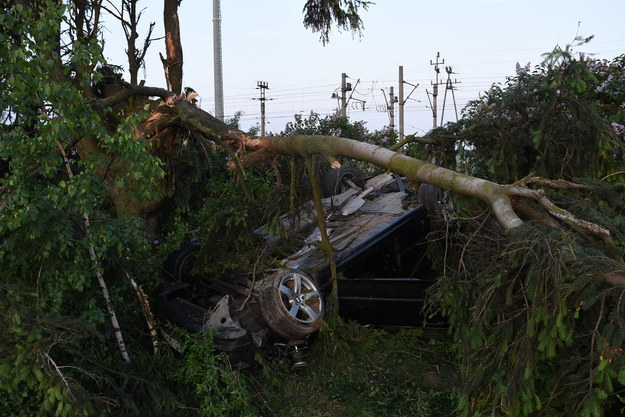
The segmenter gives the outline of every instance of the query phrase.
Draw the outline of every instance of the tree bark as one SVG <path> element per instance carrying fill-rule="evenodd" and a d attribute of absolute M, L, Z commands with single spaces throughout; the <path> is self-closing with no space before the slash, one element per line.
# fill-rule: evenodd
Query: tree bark
<path fill-rule="evenodd" d="M 138 37 L 137 28 L 138 21 L 137 17 L 136 6 L 137 0 L 131 0 L 125 4 L 122 4 L 122 7 L 127 7 L 129 13 L 128 22 L 122 22 L 122 25 L 128 24 L 124 26 L 127 45 L 128 68 L 130 76 L 130 84 L 138 84 L 138 74 L 141 63 L 141 61 L 137 59 L 137 51 L 135 41 Z"/>
<path fill-rule="evenodd" d="M 167 85 L 167 89 L 179 95 L 182 91 L 183 67 L 183 52 L 180 34 L 180 25 L 178 13 L 178 7 L 181 0 L 164 0 L 164 19 L 165 35 L 166 59 L 161 54 L 161 58 L 164 68 Z"/>
<path fill-rule="evenodd" d="M 304 156 L 314 153 L 320 154 L 329 159 L 344 156 L 372 163 L 417 182 L 425 182 L 456 193 L 481 200 L 488 204 L 501 226 L 508 230 L 520 226 L 524 223 L 513 207 L 511 196 L 535 201 L 553 217 L 565 223 L 586 237 L 591 236 L 602 241 L 608 246 L 613 246 L 609 231 L 595 224 L 577 218 L 565 210 L 558 207 L 545 197 L 543 190 L 534 190 L 521 185 L 503 185 L 464 174 L 406 156 L 378 146 L 349 139 L 327 136 L 292 136 L 266 138 L 262 148 L 240 160 L 243 168 L 267 161 L 279 154 Z M 262 143 L 257 140 L 253 143 Z"/>
<path fill-rule="evenodd" d="M 256 152 L 242 158 L 243 168 L 265 161 L 278 154 L 301 155 L 316 153 L 332 158 L 339 156 L 345 156 L 372 163 L 415 181 L 429 183 L 446 190 L 451 190 L 460 194 L 477 198 L 489 204 L 498 220 L 504 228 L 509 229 L 519 226 L 524 223 L 513 209 L 509 198 L 516 190 L 509 187 L 478 178 L 469 176 L 422 161 L 370 144 L 349 139 L 325 136 L 293 136 L 284 138 L 277 137 L 267 138 L 267 145 Z"/>

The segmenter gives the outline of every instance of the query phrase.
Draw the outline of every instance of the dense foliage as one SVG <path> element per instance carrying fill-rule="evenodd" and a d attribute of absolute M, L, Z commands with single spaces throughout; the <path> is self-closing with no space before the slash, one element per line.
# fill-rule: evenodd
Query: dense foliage
<path fill-rule="evenodd" d="M 163 161 L 151 155 L 163 153 L 152 142 L 136 136 L 137 128 L 146 120 L 148 107 L 136 109 L 128 107 L 100 108 L 92 105 L 118 77 L 115 69 L 101 60 L 96 11 L 89 2 L 62 8 L 57 2 L 43 1 L 36 10 L 19 5 L 3 8 L 0 17 L 0 76 L 2 80 L 0 160 L 0 319 L 4 330 L 0 336 L 0 414 L 17 416 L 140 415 L 261 415 L 251 396 L 265 395 L 262 381 L 253 387 L 222 358 L 214 352 L 210 338 L 185 335 L 166 329 L 185 344 L 186 354 L 182 359 L 159 335 L 154 340 L 145 324 L 146 319 L 129 277 L 138 282 L 148 294 L 159 284 L 161 263 L 167 253 L 189 237 L 189 233 L 215 245 L 202 248 L 214 262 L 205 266 L 218 274 L 256 261 L 251 230 L 289 207 L 288 187 L 277 187 L 274 171 L 264 167 L 248 171 L 244 186 L 225 170 L 226 153 L 214 152 L 215 143 L 197 138 L 185 130 L 178 132 L 176 148 Z M 117 207 L 113 197 L 126 190 L 130 201 L 152 200 L 156 191 L 166 196 L 159 215 L 150 217 L 150 222 Z M 115 335 L 120 331 L 130 361 L 124 361 Z M 96 151 L 82 153 L 78 146 L 88 141 L 97 142 Z M 109 303 L 119 322 L 111 323 Z M 152 217 L 161 221 L 157 230 L 152 225 Z M 98 277 L 106 284 L 106 298 Z"/>
<path fill-rule="evenodd" d="M 579 416 L 622 415 L 625 384 L 625 357 L 622 350 L 625 334 L 623 288 L 606 283 L 605 277 L 622 269 L 625 245 L 623 172 L 625 56 L 619 56 L 611 62 L 575 57 L 569 48 L 548 54 L 545 61 L 530 72 L 529 67 L 522 68 L 502 86 L 496 85 L 481 98 L 468 106 L 460 123 L 431 133 L 435 137 L 460 143 L 459 168 L 499 181 L 514 182 L 527 175 L 538 175 L 546 178 L 575 179 L 583 185 L 579 188 L 552 189 L 549 183 L 540 184 L 550 199 L 580 218 L 594 222 L 610 230 L 613 243 L 603 244 L 551 223 L 533 221 L 506 233 L 471 201 L 458 204 L 457 220 L 440 240 L 446 256 L 440 267 L 443 274 L 433 292 L 450 319 L 463 364 L 464 391 L 459 404 L 462 415 L 556 416 Z"/>
<path fill-rule="evenodd" d="M 504 183 L 511 183 L 531 173 L 545 177 L 570 179 L 579 177 L 600 178 L 620 170 L 623 164 L 625 112 L 622 104 L 625 98 L 624 80 L 625 56 L 620 56 L 611 61 L 595 61 L 582 55 L 578 57 L 570 47 L 563 50 L 559 48 L 547 55 L 543 63 L 534 68 L 517 66 L 517 74 L 509 78 L 504 85 L 495 84 L 483 97 L 470 103 L 463 111 L 463 119 L 444 133 L 452 135 L 463 144 L 465 162 L 480 176 Z"/>
<path fill-rule="evenodd" d="M 117 405 L 137 409 L 141 400 L 124 394 L 124 384 L 143 385 L 138 374 L 123 367 L 109 330 L 110 322 L 97 276 L 101 276 L 112 285 L 108 288 L 113 304 L 120 314 L 122 326 L 141 322 L 140 309 L 125 273 L 142 279 L 148 271 L 152 274 L 150 250 L 140 218 L 116 216 L 101 168 L 112 160 L 79 159 L 74 145 L 83 137 L 96 137 L 107 152 L 123 159 L 129 170 L 116 178 L 117 184 L 133 183 L 134 199 L 151 198 L 151 185 L 164 175 L 160 165 L 147 151 L 149 144 L 134 138 L 135 117 L 130 117 L 111 129 L 103 122 L 108 115 L 95 112 L 89 103 L 89 91 L 98 74 L 91 71 L 100 64 L 98 43 L 89 39 L 70 50 L 59 47 L 71 35 L 70 11 L 50 1 L 36 10 L 15 6 L 0 13 L 0 71 L 3 87 L 0 103 L 2 111 L 2 138 L 0 142 L 0 158 L 7 168 L 0 179 L 0 268 L 3 272 L 0 287 L 0 319 L 4 330 L 0 338 L 0 407 L 3 415 L 91 415 L 106 414 Z M 139 334 L 125 339 L 130 348 L 140 341 Z"/>

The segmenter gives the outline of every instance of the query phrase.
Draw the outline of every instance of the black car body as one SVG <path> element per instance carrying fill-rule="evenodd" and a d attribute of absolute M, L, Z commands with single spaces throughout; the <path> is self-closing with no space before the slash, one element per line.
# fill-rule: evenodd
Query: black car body
<path fill-rule="evenodd" d="M 255 351 L 293 354 L 296 364 L 304 364 L 300 353 L 309 336 L 318 330 L 323 318 L 325 299 L 331 288 L 329 263 L 326 256 L 319 248 L 319 232 L 310 204 L 303 206 L 297 220 L 284 215 L 284 224 L 300 231 L 310 231 L 302 248 L 282 261 L 278 269 L 250 278 L 245 276 L 212 278 L 194 276 L 188 272 L 193 256 L 199 248 L 199 243 L 189 243 L 169 257 L 165 269 L 169 278 L 158 293 L 158 305 L 161 316 L 192 331 L 214 331 L 216 348 L 227 353 L 234 363 L 249 364 Z M 342 316 L 362 323 L 383 326 L 422 326 L 425 319 L 422 313 L 425 291 L 430 284 L 430 266 L 425 255 L 429 225 L 429 211 L 403 179 L 388 173 L 368 181 L 363 188 L 355 186 L 342 193 L 323 200 L 329 239 L 334 249 L 338 278 L 339 311 Z M 268 239 L 273 239 L 265 227 L 256 231 Z"/>

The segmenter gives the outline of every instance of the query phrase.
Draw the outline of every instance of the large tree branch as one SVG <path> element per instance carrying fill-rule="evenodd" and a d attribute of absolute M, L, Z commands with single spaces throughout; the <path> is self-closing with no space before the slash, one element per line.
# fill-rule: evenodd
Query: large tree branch
<path fill-rule="evenodd" d="M 408 144 L 414 143 L 425 144 L 436 144 L 441 143 L 435 139 L 429 138 L 420 137 L 413 135 L 406 135 L 405 138 L 389 148 L 389 149 L 394 151 L 400 149 L 404 146 Z"/>
<path fill-rule="evenodd" d="M 372 163 L 415 181 L 428 183 L 461 195 L 476 198 L 488 204 L 500 224 L 506 229 L 513 229 L 524 223 L 513 205 L 511 198 L 523 198 L 533 200 L 543 207 L 553 216 L 587 237 L 592 236 L 597 237 L 607 244 L 612 244 L 609 231 L 597 225 L 577 218 L 572 214 L 558 207 L 545 197 L 543 190 L 528 189 L 525 185 L 530 183 L 560 187 L 573 187 L 572 183 L 557 181 L 548 182 L 536 177 L 528 177 L 517 184 L 503 185 L 457 172 L 371 144 L 348 139 L 330 136 L 296 136 L 263 138 L 253 137 L 230 127 L 188 101 L 166 90 L 127 85 L 127 92 L 121 92 L 112 97 L 118 100 L 125 94 L 157 95 L 166 98 L 157 111 L 163 114 L 166 123 L 178 122 L 185 127 L 213 140 L 232 147 L 241 159 L 229 165 L 231 169 L 242 169 L 271 161 L 279 155 L 291 155 L 305 157 L 314 154 L 322 155 L 328 160 L 333 160 L 338 156 L 344 156 Z M 245 155 L 246 150 L 256 151 Z"/>
<path fill-rule="evenodd" d="M 130 84 L 122 81 L 120 83 L 124 88 L 110 97 L 98 99 L 93 99 L 91 105 L 96 110 L 103 110 L 125 102 L 129 99 L 136 96 L 155 97 L 159 97 L 165 100 L 176 95 L 172 92 L 162 88 Z"/>
<path fill-rule="evenodd" d="M 520 197 L 534 200 L 544 207 L 551 215 L 564 222 L 582 234 L 597 236 L 606 243 L 612 244 L 609 231 L 595 224 L 577 218 L 572 214 L 554 204 L 546 198 L 542 190 L 533 190 L 519 185 L 502 185 L 447 169 L 422 161 L 370 144 L 342 138 L 322 136 L 295 136 L 284 138 L 271 138 L 259 155 L 252 154 L 242 159 L 243 166 L 268 160 L 275 154 L 307 155 L 314 152 L 327 156 L 345 156 L 369 162 L 385 168 L 418 182 L 425 182 L 456 193 L 480 199 L 489 205 L 500 224 L 508 230 L 522 225 L 523 221 L 514 209 L 510 197 Z M 559 187 L 572 187 L 572 183 L 557 181 L 552 183 Z M 527 182 L 548 184 L 535 177 L 530 177 Z"/>
<path fill-rule="evenodd" d="M 611 246 L 610 231 L 595 224 L 577 218 L 572 214 L 554 204 L 544 196 L 544 190 L 535 190 L 525 187 L 530 183 L 571 188 L 580 186 L 566 181 L 549 181 L 530 175 L 516 184 L 502 185 L 444 168 L 371 144 L 348 139 L 330 136 L 298 136 L 263 138 L 252 137 L 241 132 L 230 128 L 222 122 L 188 102 L 182 100 L 170 105 L 178 115 L 186 117 L 187 122 L 194 119 L 195 129 L 200 125 L 220 136 L 224 142 L 234 144 L 238 154 L 242 154 L 244 150 L 256 150 L 250 154 L 242 155 L 240 162 L 229 164 L 230 169 L 242 169 L 271 161 L 277 156 L 283 154 L 305 157 L 312 154 L 320 154 L 330 161 L 340 155 L 368 162 L 387 169 L 417 182 L 425 182 L 456 193 L 481 200 L 489 205 L 498 222 L 506 229 L 512 229 L 524 224 L 512 203 L 511 197 L 516 197 L 534 200 L 547 210 L 553 216 L 587 237 L 594 236 Z"/>
<path fill-rule="evenodd" d="M 477 198 L 489 204 L 498 220 L 504 228 L 509 229 L 519 226 L 524 223 L 513 210 L 509 197 L 510 193 L 509 187 L 463 174 L 403 155 L 375 145 L 348 139 L 328 136 L 293 136 L 289 137 L 274 137 L 267 139 L 267 145 L 260 158 L 254 154 L 242 158 L 243 167 L 266 160 L 272 155 L 285 154 L 303 156 L 315 153 L 328 157 L 345 156 L 372 163 L 379 166 L 418 182 L 424 182 L 465 195 Z"/>

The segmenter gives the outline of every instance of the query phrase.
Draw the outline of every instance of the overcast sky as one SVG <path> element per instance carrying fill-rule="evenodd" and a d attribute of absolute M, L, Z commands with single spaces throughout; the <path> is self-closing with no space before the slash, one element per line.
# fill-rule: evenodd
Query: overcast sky
<path fill-rule="evenodd" d="M 242 125 L 244 129 L 260 123 L 260 107 L 257 81 L 268 82 L 266 109 L 267 132 L 280 133 L 296 113 L 308 115 L 312 110 L 322 115 L 335 113 L 339 102 L 331 96 L 335 92 L 340 95 L 341 73 L 347 73 L 349 83 L 356 87 L 348 111 L 351 120 L 363 120 L 371 132 L 390 124 L 383 89 L 387 96 L 391 85 L 398 94 L 398 66 L 403 65 L 405 82 L 418 86 L 405 103 L 405 132 L 423 134 L 432 128 L 432 110 L 428 96 L 435 78 L 434 66 L 430 64 L 440 52 L 441 82 L 447 79 L 446 67 L 452 67 L 457 111 L 492 85 L 514 74 L 516 63 L 536 65 L 542 61 L 542 54 L 571 43 L 576 35 L 596 37 L 591 43 L 575 48 L 580 52 L 593 53 L 597 58 L 610 60 L 625 52 L 625 0 L 450 0 L 379 0 L 361 15 L 364 25 L 363 38 L 334 30 L 328 45 L 322 46 L 319 36 L 302 27 L 304 0 L 221 0 L 225 116 L 230 117 L 237 111 L 243 111 Z M 201 108 L 214 114 L 213 59 L 213 0 L 183 0 L 179 9 L 184 57 L 184 85 L 194 88 L 201 96 Z M 113 63 L 127 67 L 118 23 L 109 18 L 107 24 L 105 56 Z M 165 87 L 164 77 L 158 53 L 164 53 L 164 42 L 160 40 L 153 43 L 148 53 L 145 77 L 147 85 Z M 139 4 L 146 8 L 142 23 L 157 22 L 154 37 L 163 35 L 161 2 L 144 1 Z M 452 92 L 448 90 L 443 121 L 455 121 Z M 445 85 L 439 87 L 438 118 L 440 123 Z M 414 88 L 405 83 L 405 95 Z"/>

